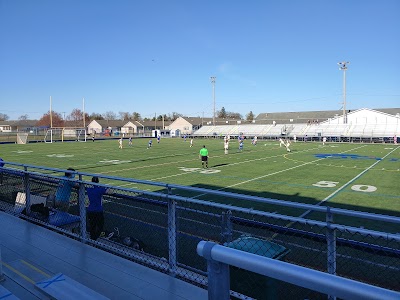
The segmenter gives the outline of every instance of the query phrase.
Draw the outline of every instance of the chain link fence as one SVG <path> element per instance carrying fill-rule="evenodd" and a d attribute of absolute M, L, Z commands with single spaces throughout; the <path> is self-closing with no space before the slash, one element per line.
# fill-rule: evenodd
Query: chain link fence
<path fill-rule="evenodd" d="M 7 162 L 5 167 L 0 167 L 0 209 L 40 225 L 45 226 L 97 247 L 203 287 L 207 286 L 207 262 L 195 252 L 200 240 L 212 241 L 229 247 L 352 279 L 385 288 L 400 291 L 400 238 L 397 234 L 400 218 L 390 217 L 384 218 L 393 229 L 392 234 L 337 224 L 333 221 L 336 215 L 346 216 L 346 212 L 339 209 L 317 208 L 326 210 L 326 221 L 300 218 L 219 203 L 224 192 L 208 191 L 207 201 L 196 199 L 193 194 L 205 194 L 202 189 L 104 176 L 100 176 L 100 183 L 91 183 L 92 174 L 45 168 L 35 168 Z M 250 299 L 264 299 L 268 297 L 278 299 L 319 299 L 327 296 L 312 291 L 237 268 L 231 266 L 231 294 L 233 298 Z M 95 240 L 90 238 L 90 230 L 86 217 L 86 210 L 89 203 L 87 192 L 93 186 L 107 187 L 107 192 L 103 197 L 104 223 L 100 237 Z M 65 182 L 70 184 L 69 206 L 66 211 L 55 205 L 54 197 Z M 117 186 L 119 181 L 129 181 L 137 183 L 141 188 L 150 185 L 158 185 L 158 190 L 154 192 Z M 360 212 L 359 217 L 372 220 L 375 215 Z M 311 207 L 297 204 L 300 212 Z M 113 185 L 101 184 L 107 179 L 113 181 Z M 226 193 L 226 199 L 234 197 L 233 193 Z M 68 178 L 68 173 L 75 174 L 75 178 Z"/>

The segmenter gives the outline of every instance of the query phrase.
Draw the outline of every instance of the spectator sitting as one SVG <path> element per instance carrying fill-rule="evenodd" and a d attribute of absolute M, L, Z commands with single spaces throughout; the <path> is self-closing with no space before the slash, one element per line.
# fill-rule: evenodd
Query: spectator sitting
<path fill-rule="evenodd" d="M 60 210 L 66 212 L 68 211 L 70 203 L 70 197 L 72 192 L 72 188 L 78 185 L 74 181 L 70 180 L 73 179 L 75 175 L 73 172 L 76 170 L 72 168 L 68 168 L 67 171 L 60 181 L 60 182 L 55 195 L 55 207 Z"/>

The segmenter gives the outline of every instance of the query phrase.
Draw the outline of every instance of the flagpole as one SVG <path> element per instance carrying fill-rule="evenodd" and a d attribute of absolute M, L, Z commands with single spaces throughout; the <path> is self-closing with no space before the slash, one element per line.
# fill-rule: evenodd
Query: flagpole
<path fill-rule="evenodd" d="M 50 95 L 50 128 L 53 128 L 52 117 L 52 98 Z"/>

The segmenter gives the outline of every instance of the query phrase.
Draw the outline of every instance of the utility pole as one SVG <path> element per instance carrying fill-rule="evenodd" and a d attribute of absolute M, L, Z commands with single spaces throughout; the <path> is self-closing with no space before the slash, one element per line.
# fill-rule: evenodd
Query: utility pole
<path fill-rule="evenodd" d="M 215 84 L 216 78 L 217 77 L 214 76 L 210 77 L 213 88 L 213 126 L 215 126 Z"/>
<path fill-rule="evenodd" d="M 85 115 L 85 102 L 84 98 L 82 99 L 83 103 L 82 105 L 83 109 L 82 115 L 83 119 L 83 128 L 85 129 L 85 133 L 86 131 Z"/>
<path fill-rule="evenodd" d="M 347 66 L 350 62 L 343 61 L 338 63 L 339 67 L 340 68 L 338 69 L 343 71 L 343 124 L 347 124 L 346 105 L 346 74 Z"/>

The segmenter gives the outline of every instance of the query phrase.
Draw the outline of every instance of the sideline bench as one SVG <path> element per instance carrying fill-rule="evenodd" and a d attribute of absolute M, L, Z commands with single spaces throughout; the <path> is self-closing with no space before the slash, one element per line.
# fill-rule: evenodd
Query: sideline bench
<path fill-rule="evenodd" d="M 59 227 L 67 230 L 72 231 L 80 226 L 80 217 L 75 215 L 70 214 L 66 212 L 60 211 L 56 209 L 50 209 L 48 218 L 47 222 L 51 225 Z M 26 205 L 26 193 L 18 192 L 16 197 L 14 209 L 14 214 L 21 214 L 24 209 L 25 209 Z M 30 199 L 31 205 L 36 204 L 43 204 L 46 206 L 47 202 L 47 198 L 43 196 L 31 194 Z"/>
<path fill-rule="evenodd" d="M 62 273 L 58 273 L 53 277 L 36 283 L 34 287 L 52 299 L 65 300 L 77 300 L 75 299 L 84 300 L 84 299 L 91 300 L 103 300 L 110 299 L 76 281 L 67 276 Z"/>

